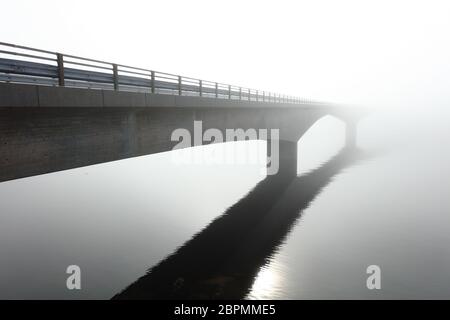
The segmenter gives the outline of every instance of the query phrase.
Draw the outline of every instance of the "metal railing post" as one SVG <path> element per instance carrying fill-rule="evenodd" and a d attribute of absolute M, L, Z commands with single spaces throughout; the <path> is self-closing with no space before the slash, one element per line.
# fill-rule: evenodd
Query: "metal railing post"
<path fill-rule="evenodd" d="M 58 53 L 57 54 L 57 60 L 58 78 L 58 82 L 59 86 L 65 86 L 64 69 L 64 59 L 62 54 Z"/>
<path fill-rule="evenodd" d="M 11 73 L 13 76 L 19 74 L 23 76 L 23 80 L 18 78 L 17 82 L 29 82 L 31 77 L 38 84 L 47 84 L 49 79 L 53 85 L 65 86 L 65 60 L 69 66 L 68 70 L 68 85 L 76 87 L 91 87 L 92 82 L 97 82 L 96 78 L 99 72 L 94 70 L 103 69 L 102 74 L 108 77 L 106 81 L 108 88 L 117 91 L 125 87 L 123 77 L 129 79 L 135 86 L 153 94 L 159 92 L 164 91 L 169 94 L 182 96 L 185 88 L 186 95 L 195 95 L 198 83 L 198 92 L 200 97 L 205 95 L 210 98 L 214 95 L 216 99 L 243 100 L 250 101 L 276 103 L 320 106 L 326 103 L 307 98 L 242 87 L 211 81 L 206 81 L 206 91 L 204 91 L 202 80 L 164 73 L 158 73 L 158 80 L 156 80 L 156 72 L 146 69 L 122 65 L 108 62 L 69 55 L 5 43 L 0 43 L 3 46 L 24 50 L 32 51 L 32 54 L 15 51 L 0 50 L 2 54 L 13 55 L 30 58 L 51 61 L 52 71 L 50 75 L 45 67 L 35 67 L 42 70 L 33 71 L 32 67 L 28 67 L 29 61 L 21 59 L 3 62 L 7 66 L 7 70 L 14 66 L 13 71 L 6 71 L 6 74 Z M 71 82 L 70 73 L 78 71 L 77 82 Z M 50 56 L 41 56 L 40 52 Z M 7 82 L 13 81 L 7 77 Z M 49 66 L 49 62 L 44 65 Z M 126 72 L 126 76 L 121 75 Z M 248 94 L 247 99 L 244 94 Z M 150 76 L 150 84 L 148 81 Z"/>
<path fill-rule="evenodd" d="M 155 93 L 155 72 L 153 71 L 151 71 L 151 92 L 154 93 Z"/>
<path fill-rule="evenodd" d="M 113 78 L 114 90 L 119 90 L 118 72 L 118 68 L 117 64 L 113 64 Z"/>

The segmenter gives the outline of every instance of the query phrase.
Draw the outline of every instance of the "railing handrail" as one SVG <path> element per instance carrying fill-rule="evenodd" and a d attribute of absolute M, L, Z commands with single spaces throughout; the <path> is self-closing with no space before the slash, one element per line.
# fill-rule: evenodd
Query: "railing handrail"
<path fill-rule="evenodd" d="M 37 83 L 42 82 L 57 81 L 58 86 L 66 86 L 69 81 L 71 86 L 84 85 L 93 86 L 97 85 L 111 87 L 115 90 L 120 90 L 122 86 L 139 89 L 147 89 L 154 93 L 161 93 L 179 95 L 197 95 L 201 97 L 212 97 L 220 99 L 245 100 L 262 102 L 303 104 L 307 103 L 322 104 L 298 97 L 218 82 L 189 77 L 137 67 L 94 59 L 87 58 L 3 42 L 0 42 L 0 46 L 29 51 L 32 53 L 24 53 L 0 49 L 0 54 L 5 55 L 19 56 L 23 58 L 46 61 L 47 63 L 40 63 L 15 59 L 0 59 L 0 81 L 26 82 L 33 81 Z M 54 56 L 54 58 L 36 55 L 40 53 Z M 5 65 L 10 60 L 14 60 L 14 65 Z M 79 66 L 96 70 L 96 71 L 81 69 Z M 49 60 L 57 65 L 56 66 L 48 64 Z M 70 69 L 64 65 L 69 63 Z M 97 70 L 107 70 L 109 73 Z M 95 65 L 90 63 L 102 64 Z"/>

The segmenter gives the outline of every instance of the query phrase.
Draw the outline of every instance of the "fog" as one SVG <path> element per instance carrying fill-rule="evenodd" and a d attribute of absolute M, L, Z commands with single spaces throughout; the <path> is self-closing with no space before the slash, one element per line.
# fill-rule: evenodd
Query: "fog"
<path fill-rule="evenodd" d="M 214 81 L 331 102 L 371 110 L 359 121 L 357 143 L 359 149 L 368 153 L 367 162 L 342 166 L 343 172 L 330 170 L 326 165 L 345 143 L 345 124 L 330 115 L 318 121 L 299 141 L 298 178 L 287 190 L 296 195 L 308 194 L 310 181 L 325 181 L 299 209 L 298 216 L 268 265 L 263 265 L 251 289 L 249 298 L 386 298 L 449 297 L 448 221 L 450 206 L 446 193 L 449 187 L 450 85 L 450 1 L 235 1 L 129 1 L 100 0 L 92 1 L 14 0 L 1 7 L 5 10 L 0 21 L 0 41 Z M 0 183 L 0 210 L 4 222 L 0 227 L 3 246 L 0 255 L 8 257 L 5 271 L 0 272 L 1 297 L 109 298 L 174 251 L 241 200 L 262 181 L 260 163 L 240 166 L 212 165 L 174 165 L 168 152 Z M 77 262 L 90 272 L 87 289 L 76 296 L 65 289 L 65 266 Z M 374 262 L 385 268 L 387 289 L 378 296 L 365 290 L 365 268 Z M 269 188 L 259 198 L 271 197 L 273 189 Z M 34 270 L 42 272 L 43 276 L 35 277 Z M 219 149 L 225 145 L 208 146 Z"/>
<path fill-rule="evenodd" d="M 450 5 L 449 1 L 276 1 L 176 1 L 100 0 L 96 1 L 17 0 L 8 2 L 7 11 L 0 22 L 0 37 L 2 41 L 157 70 L 326 101 L 378 107 L 414 107 L 448 105 L 449 99 L 447 92 L 450 72 L 449 55 Z"/>

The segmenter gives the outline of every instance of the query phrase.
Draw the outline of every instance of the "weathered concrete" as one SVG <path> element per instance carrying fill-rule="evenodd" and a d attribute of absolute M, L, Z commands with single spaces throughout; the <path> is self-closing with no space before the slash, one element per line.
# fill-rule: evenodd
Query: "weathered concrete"
<path fill-rule="evenodd" d="M 277 174 L 278 175 L 293 177 L 297 176 L 297 142 L 278 140 L 279 148 L 279 170 Z M 268 147 L 267 149 L 269 154 L 271 140 L 268 140 Z"/>
<path fill-rule="evenodd" d="M 26 106 L 41 107 L 171 107 L 190 108 L 194 107 L 215 108 L 223 107 L 234 108 L 269 108 L 274 107 L 274 103 L 242 100 L 233 100 L 188 96 L 180 96 L 146 93 L 139 93 L 119 91 L 62 87 L 43 86 L 20 84 L 0 83 L 0 107 L 22 107 Z M 304 104 L 300 105 L 277 103 L 277 107 L 295 108 L 300 106 L 303 108 L 317 108 L 322 106 L 310 104 Z M 329 108 L 331 106 L 328 105 L 323 107 Z"/>
<path fill-rule="evenodd" d="M 15 85 L 0 83 L 0 107 L 39 107 L 38 87 L 30 85 Z"/>
<path fill-rule="evenodd" d="M 146 107 L 147 103 L 146 94 L 140 93 L 127 92 L 119 91 L 107 91 L 103 91 L 103 106 L 114 107 Z"/>
<path fill-rule="evenodd" d="M 132 157 L 171 150 L 176 143 L 171 141 L 172 132 L 179 128 L 193 129 L 194 120 L 202 120 L 203 130 L 215 127 L 224 133 L 226 129 L 241 128 L 245 130 L 250 128 L 261 129 L 280 129 L 280 172 L 293 172 L 291 157 L 296 157 L 296 143 L 305 132 L 319 119 L 329 113 L 345 119 L 352 119 L 345 110 L 329 106 L 292 105 L 242 101 L 210 99 L 206 98 L 148 94 L 25 85 L 0 84 L 0 156 L 0 181 L 9 180 Z"/>
<path fill-rule="evenodd" d="M 102 95 L 102 91 L 98 90 L 89 90 L 78 88 L 68 88 L 44 86 L 39 86 L 37 87 L 39 106 L 42 107 L 102 107 L 104 104 L 104 100 Z M 19 85 L 13 85 L 16 87 Z"/>

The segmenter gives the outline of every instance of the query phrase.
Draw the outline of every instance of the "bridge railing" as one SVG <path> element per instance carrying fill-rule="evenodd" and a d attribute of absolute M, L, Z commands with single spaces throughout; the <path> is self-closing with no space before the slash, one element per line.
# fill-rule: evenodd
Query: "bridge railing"
<path fill-rule="evenodd" d="M 310 103 L 321 104 L 302 98 L 248 88 L 193 78 L 151 70 L 102 61 L 22 46 L 0 42 L 0 82 L 23 83 L 56 86 L 139 92 L 148 92 L 160 94 L 207 97 L 221 99 L 256 101 L 261 102 L 302 104 Z"/>

